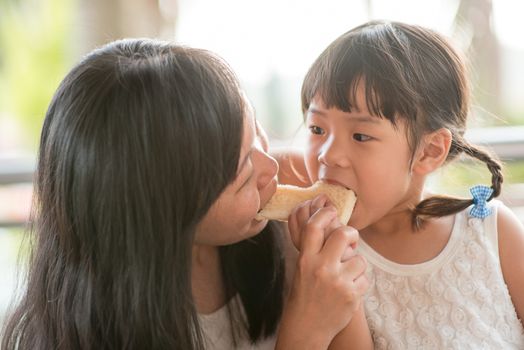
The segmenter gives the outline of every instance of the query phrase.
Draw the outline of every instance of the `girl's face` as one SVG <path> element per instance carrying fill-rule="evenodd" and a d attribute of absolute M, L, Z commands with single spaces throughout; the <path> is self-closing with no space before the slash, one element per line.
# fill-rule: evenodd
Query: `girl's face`
<path fill-rule="evenodd" d="M 267 139 L 262 130 L 258 128 L 252 109 L 248 106 L 244 121 L 243 138 L 236 179 L 228 185 L 198 225 L 194 243 L 197 244 L 218 246 L 232 244 L 253 236 L 259 233 L 267 225 L 267 220 L 257 221 L 255 217 L 261 207 L 265 205 L 276 191 L 278 165 L 274 158 L 267 154 Z"/>
<path fill-rule="evenodd" d="M 411 155 L 406 136 L 406 127 L 400 119 L 394 127 L 387 119 L 371 115 L 366 106 L 364 91 L 364 87 L 361 83 L 357 90 L 357 110 L 348 113 L 335 108 L 327 108 L 318 95 L 312 100 L 306 116 L 306 125 L 309 129 L 305 154 L 305 161 L 308 174 L 313 182 L 321 180 L 342 185 L 353 190 L 357 196 L 357 202 L 349 224 L 360 230 L 374 223 L 389 213 L 405 210 L 413 200 L 415 193 L 410 174 L 410 161 Z"/>

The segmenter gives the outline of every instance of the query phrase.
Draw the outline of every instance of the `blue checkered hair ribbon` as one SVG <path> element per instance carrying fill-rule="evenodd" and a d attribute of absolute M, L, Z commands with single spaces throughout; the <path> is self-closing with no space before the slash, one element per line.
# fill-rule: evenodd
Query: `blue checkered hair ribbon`
<path fill-rule="evenodd" d="M 472 217 L 480 218 L 484 218 L 490 215 L 492 211 L 491 209 L 487 207 L 487 201 L 493 192 L 493 189 L 487 186 L 482 185 L 478 185 L 471 188 L 470 191 L 473 197 L 473 201 L 474 207 L 470 210 L 469 215 Z"/>

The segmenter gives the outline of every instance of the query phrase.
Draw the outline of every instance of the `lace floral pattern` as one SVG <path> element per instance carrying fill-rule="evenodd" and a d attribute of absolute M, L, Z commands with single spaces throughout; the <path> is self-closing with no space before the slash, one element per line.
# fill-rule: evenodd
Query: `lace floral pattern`
<path fill-rule="evenodd" d="M 518 319 L 502 275 L 498 258 L 485 232 L 487 227 L 482 219 L 470 218 L 464 212 L 456 215 L 462 215 L 462 220 L 456 220 L 454 231 L 455 239 L 451 239 L 445 250 L 448 254 L 430 268 L 424 268 L 422 272 L 411 269 L 409 273 L 404 272 L 395 273 L 396 268 L 406 266 L 392 263 L 388 266 L 385 258 L 379 263 L 375 263 L 377 254 L 368 246 L 360 251 L 369 261 L 368 275 L 370 287 L 364 303 L 368 321 L 374 340 L 376 349 L 524 349 L 524 332 L 522 324 Z"/>

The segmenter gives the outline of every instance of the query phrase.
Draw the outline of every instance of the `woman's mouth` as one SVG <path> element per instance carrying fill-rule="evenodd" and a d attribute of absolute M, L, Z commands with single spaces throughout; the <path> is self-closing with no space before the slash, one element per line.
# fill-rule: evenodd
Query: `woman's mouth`
<path fill-rule="evenodd" d="M 340 182 L 336 180 L 327 178 L 323 178 L 319 180 L 321 181 L 328 184 L 335 185 L 343 187 L 347 189 L 351 189 L 351 188 Z"/>

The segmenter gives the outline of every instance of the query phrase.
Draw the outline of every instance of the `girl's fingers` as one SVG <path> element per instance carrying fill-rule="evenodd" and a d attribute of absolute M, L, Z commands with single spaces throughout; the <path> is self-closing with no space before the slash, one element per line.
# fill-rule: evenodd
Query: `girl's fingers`
<path fill-rule="evenodd" d="M 288 218 L 288 226 L 293 244 L 294 244 L 297 249 L 300 250 L 300 244 L 302 232 L 310 217 L 309 213 L 310 211 L 311 200 L 309 200 L 295 207 Z"/>
<path fill-rule="evenodd" d="M 330 204 L 329 199 L 326 194 L 320 194 L 320 195 L 316 197 L 311 201 L 310 210 L 310 216 L 311 216 L 317 211 L 322 208 L 327 206 Z"/>
<path fill-rule="evenodd" d="M 292 241 L 296 248 L 300 249 L 301 236 L 305 233 L 303 231 L 313 215 L 318 211 L 323 208 L 331 205 L 328 197 L 324 194 L 320 194 L 320 195 L 311 200 L 309 200 L 295 207 L 288 218 L 288 225 Z M 324 240 L 327 236 L 327 233 L 339 226 L 338 221 L 332 221 L 329 226 L 324 229 Z"/>
<path fill-rule="evenodd" d="M 357 242 L 359 238 L 358 231 L 351 227 L 345 226 L 340 226 L 328 235 L 330 236 L 326 240 L 322 253 L 329 259 L 333 259 L 338 262 L 340 262 L 350 257 L 346 255 L 353 255 L 353 250 L 351 245 Z"/>
<path fill-rule="evenodd" d="M 326 207 L 318 210 L 309 220 L 303 231 L 302 235 L 300 238 L 300 249 L 302 254 L 317 254 L 323 249 L 324 243 L 324 231 L 336 217 L 336 209 L 333 207 Z"/>
<path fill-rule="evenodd" d="M 288 219 L 288 226 L 290 230 L 292 241 L 296 248 L 300 249 L 301 234 L 302 236 L 305 228 L 313 214 L 319 209 L 323 207 L 323 203 L 327 200 L 326 198 L 317 200 L 318 197 L 313 200 L 308 200 L 296 206 L 292 211 Z"/>
<path fill-rule="evenodd" d="M 311 209 L 311 215 L 319 209 L 324 207 L 331 206 L 332 206 L 332 204 L 327 195 L 323 194 L 321 194 L 312 200 Z M 324 239 L 327 239 L 330 233 L 340 226 L 342 225 L 337 218 L 337 220 L 333 220 L 328 227 L 326 227 Z"/>
<path fill-rule="evenodd" d="M 298 206 L 297 206 L 295 215 L 299 226 L 299 231 L 303 231 L 306 226 L 308 222 L 312 216 L 310 207 L 311 207 L 312 202 L 313 201 L 309 200 L 302 204 Z"/>
<path fill-rule="evenodd" d="M 355 251 L 351 245 L 348 245 L 343 253 L 341 258 L 341 262 L 344 262 L 348 260 L 354 256 L 355 256 L 356 252 Z"/>

